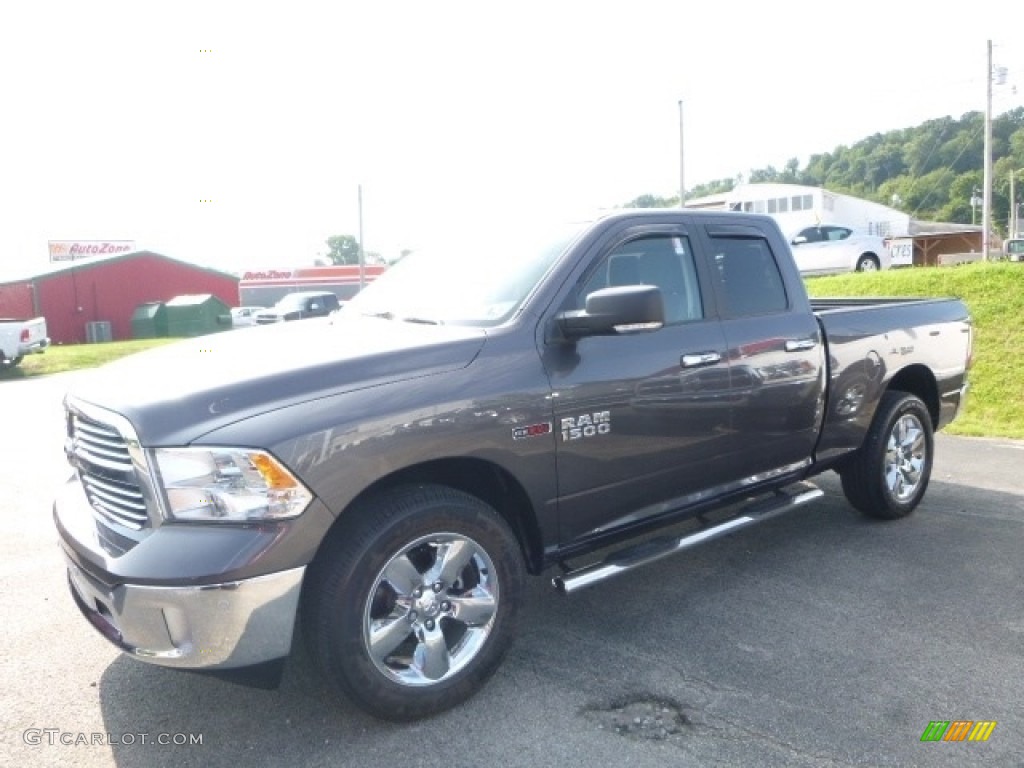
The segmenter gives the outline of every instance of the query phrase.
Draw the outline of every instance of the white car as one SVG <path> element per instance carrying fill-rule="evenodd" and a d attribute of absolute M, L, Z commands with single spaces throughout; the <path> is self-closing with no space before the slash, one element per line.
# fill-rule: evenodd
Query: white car
<path fill-rule="evenodd" d="M 265 307 L 245 306 L 235 307 L 230 309 L 232 327 L 235 328 L 255 325 L 257 313 L 264 311 Z"/>
<path fill-rule="evenodd" d="M 833 225 L 822 225 L 803 229 L 790 242 L 797 266 L 802 275 L 814 275 L 853 271 L 864 272 L 891 268 L 891 255 L 882 237 L 854 233 L 850 228 Z"/>

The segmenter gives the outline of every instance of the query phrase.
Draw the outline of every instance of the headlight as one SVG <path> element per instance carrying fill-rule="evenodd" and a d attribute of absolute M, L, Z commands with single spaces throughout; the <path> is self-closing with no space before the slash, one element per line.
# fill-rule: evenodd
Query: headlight
<path fill-rule="evenodd" d="M 231 448 L 183 448 L 179 449 L 157 449 L 153 452 L 164 492 L 168 517 L 177 521 L 212 521 L 237 522 L 284 519 L 298 516 L 311 501 L 312 495 L 284 466 L 266 452 Z"/>

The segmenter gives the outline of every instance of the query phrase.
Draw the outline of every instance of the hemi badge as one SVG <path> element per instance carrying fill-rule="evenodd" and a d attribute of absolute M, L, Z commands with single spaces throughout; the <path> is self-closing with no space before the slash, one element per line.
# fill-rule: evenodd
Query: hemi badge
<path fill-rule="evenodd" d="M 532 437 L 536 437 L 546 435 L 552 433 L 552 422 L 548 422 L 521 427 L 517 427 L 512 430 L 513 439 L 517 440 Z"/>

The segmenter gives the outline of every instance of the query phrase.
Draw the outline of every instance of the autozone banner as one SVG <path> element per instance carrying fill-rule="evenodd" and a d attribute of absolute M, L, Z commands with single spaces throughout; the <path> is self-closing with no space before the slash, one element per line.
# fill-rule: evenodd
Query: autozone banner
<path fill-rule="evenodd" d="M 83 241 L 48 241 L 50 262 L 71 261 L 94 256 L 134 252 L 136 249 L 134 241 L 120 240 L 116 241 L 94 240 L 87 240 Z"/>

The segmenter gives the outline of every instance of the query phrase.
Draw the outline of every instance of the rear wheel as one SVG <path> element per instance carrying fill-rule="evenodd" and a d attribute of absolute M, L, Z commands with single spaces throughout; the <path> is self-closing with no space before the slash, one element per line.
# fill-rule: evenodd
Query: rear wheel
<path fill-rule="evenodd" d="M 313 657 L 330 682 L 369 713 L 388 720 L 412 720 L 441 712 L 469 698 L 496 670 L 509 644 L 520 600 L 524 577 L 523 560 L 514 533 L 492 507 L 472 496 L 444 486 L 403 486 L 380 493 L 350 509 L 310 569 L 303 624 Z"/>
<path fill-rule="evenodd" d="M 852 505 L 867 516 L 880 519 L 896 519 L 909 515 L 923 498 L 929 481 L 933 462 L 933 434 L 931 418 L 924 403 L 914 395 L 896 391 L 884 393 L 863 445 L 840 471 L 844 494 Z"/>
<path fill-rule="evenodd" d="M 0 356 L 0 368 L 4 369 L 17 367 L 22 361 L 24 356 L 17 356 L 13 358 L 7 358 L 1 355 Z"/>
<path fill-rule="evenodd" d="M 860 257 L 856 266 L 856 271 L 861 272 L 879 271 L 879 263 L 876 257 L 865 254 Z"/>

